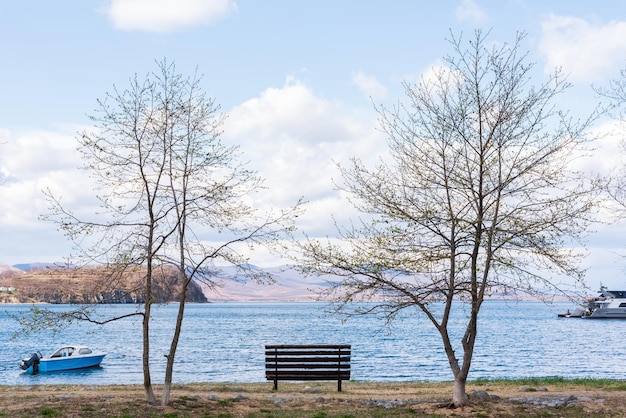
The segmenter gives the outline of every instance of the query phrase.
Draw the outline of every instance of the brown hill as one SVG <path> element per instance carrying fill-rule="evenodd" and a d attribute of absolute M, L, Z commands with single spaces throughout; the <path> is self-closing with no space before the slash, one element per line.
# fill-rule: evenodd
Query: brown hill
<path fill-rule="evenodd" d="M 67 269 L 61 268 L 49 268 L 18 274 L 3 274 L 0 278 L 0 303 L 52 303 L 56 304 L 129 303 L 142 303 L 146 300 L 141 283 L 145 272 L 141 269 L 115 276 L 107 274 L 105 270 L 98 268 Z M 153 295 L 158 303 L 177 302 L 178 279 L 173 270 L 162 270 L 155 278 L 153 284 Z M 192 302 L 207 302 L 206 298 L 198 285 L 193 281 L 188 288 L 187 301 Z"/>

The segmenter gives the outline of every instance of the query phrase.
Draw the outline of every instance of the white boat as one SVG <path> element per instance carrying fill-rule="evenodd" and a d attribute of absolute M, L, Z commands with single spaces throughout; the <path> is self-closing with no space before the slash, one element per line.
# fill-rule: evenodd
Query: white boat
<path fill-rule="evenodd" d="M 601 286 L 600 292 L 600 296 L 594 297 L 589 299 L 586 304 L 587 313 L 582 318 L 595 319 L 608 319 L 612 318 L 617 319 L 626 319 L 626 291 L 620 290 L 608 290 L 605 286 Z"/>
<path fill-rule="evenodd" d="M 573 312 L 568 311 L 562 314 L 558 314 L 559 317 L 564 318 L 608 319 L 626 319 L 626 291 L 622 290 L 608 290 L 605 286 L 601 286 L 599 293 L 601 294 L 595 297 L 589 298 L 580 308 L 576 308 Z"/>
<path fill-rule="evenodd" d="M 93 351 L 88 347 L 80 345 L 67 345 L 58 349 L 48 356 L 42 356 L 40 352 L 33 353 L 31 356 L 24 359 L 19 364 L 22 369 L 28 372 L 35 374 L 39 372 L 46 372 L 79 369 L 99 366 L 106 354 L 106 353 Z"/>

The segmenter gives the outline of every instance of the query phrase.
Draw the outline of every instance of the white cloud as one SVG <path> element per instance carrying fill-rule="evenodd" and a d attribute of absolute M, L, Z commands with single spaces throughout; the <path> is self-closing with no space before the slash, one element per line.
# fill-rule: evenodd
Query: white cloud
<path fill-rule="evenodd" d="M 82 166 L 81 154 L 76 150 L 77 143 L 74 132 L 32 131 L 16 134 L 9 133 L 0 147 L 1 153 L 0 170 L 5 176 L 1 194 L 6 197 L 0 200 L 0 229 L 11 228 L 22 228 L 26 231 L 39 230 L 55 230 L 56 226 L 40 220 L 41 216 L 49 213 L 49 206 L 44 195 L 44 190 L 50 190 L 75 212 L 93 213 L 98 203 L 94 195 L 92 179 L 78 168 Z"/>
<path fill-rule="evenodd" d="M 237 11 L 237 3 L 233 0 L 111 0 L 111 4 L 105 11 L 117 29 L 126 30 L 135 30 L 151 32 L 167 32 L 190 26 L 211 23 Z"/>
<path fill-rule="evenodd" d="M 487 14 L 472 0 L 462 0 L 455 10 L 455 16 L 458 22 L 466 22 L 479 25 L 485 23 L 487 20 Z"/>
<path fill-rule="evenodd" d="M 3 199 L 0 199 L 0 226 L 11 227 L 22 227 L 30 229 L 37 229 L 45 227 L 38 218 L 49 210 L 42 190 L 50 189 L 65 202 L 83 202 L 93 200 L 90 178 L 78 169 L 82 164 L 80 156 L 76 149 L 76 140 L 73 133 L 42 131 L 32 131 L 15 135 L 8 133 L 1 149 L 0 171 L 6 176 L 2 189 Z"/>
<path fill-rule="evenodd" d="M 540 52 L 546 59 L 545 71 L 548 73 L 553 72 L 555 67 L 560 67 L 569 74 L 572 81 L 585 81 L 590 82 L 604 80 L 609 72 L 623 65 L 626 54 L 626 22 L 614 21 L 604 24 L 594 23 L 577 17 L 549 15 L 542 23 L 542 38 L 540 44 Z"/>
<path fill-rule="evenodd" d="M 96 204 L 92 185 L 88 176 L 77 169 L 81 164 L 80 154 L 76 151 L 76 141 L 73 128 L 63 131 L 31 131 L 17 133 L 0 129 L 0 170 L 6 177 L 0 187 L 0 238 L 0 252 L 3 256 L 3 262 L 15 263 L 40 261 L 44 262 L 59 261 L 72 252 L 72 245 L 63 235 L 55 224 L 41 220 L 42 215 L 49 213 L 49 206 L 42 191 L 49 188 L 66 203 L 86 209 L 87 213 L 92 213 Z"/>
<path fill-rule="evenodd" d="M 444 85 L 447 83 L 458 83 L 462 82 L 462 74 L 458 72 L 453 72 L 449 66 L 438 58 L 425 68 L 419 73 L 410 74 L 405 76 L 404 80 L 412 85 L 421 85 L 430 90 L 437 86 Z M 404 96 L 402 100 L 407 99 Z"/>
<path fill-rule="evenodd" d="M 451 71 L 449 67 L 445 63 L 439 59 L 437 59 L 425 69 L 422 73 L 420 77 L 421 82 L 427 85 L 437 85 L 441 83 L 441 79 L 445 79 L 451 77 Z"/>
<path fill-rule="evenodd" d="M 239 144 L 244 155 L 266 180 L 268 191 L 261 196 L 262 204 L 283 207 L 290 205 L 302 196 L 310 202 L 308 212 L 299 220 L 310 233 L 311 229 L 333 231 L 331 215 L 335 215 L 343 220 L 352 207 L 335 189 L 333 180 L 339 180 L 340 176 L 335 163 L 344 162 L 351 157 L 362 157 L 367 160 L 377 158 L 382 152 L 386 152 L 386 143 L 379 132 L 375 130 L 376 116 L 374 111 L 365 115 L 352 114 L 339 103 L 322 99 L 301 82 L 291 79 L 281 88 L 268 88 L 256 98 L 251 99 L 230 111 L 224 131 L 224 142 Z"/>
<path fill-rule="evenodd" d="M 386 98 L 388 93 L 388 89 L 382 84 L 373 76 L 367 75 L 361 72 L 359 72 L 353 76 L 353 83 L 370 98 L 378 100 Z"/>
<path fill-rule="evenodd" d="M 73 134 L 45 131 L 31 131 L 23 134 L 11 136 L 3 147 L 3 151 L 6 157 L 1 163 L 4 170 L 12 177 L 16 176 L 21 180 L 37 178 L 43 173 L 75 167 L 81 162 L 76 149 L 76 141 Z"/>
<path fill-rule="evenodd" d="M 601 123 L 594 127 L 590 131 L 590 136 L 598 138 L 596 142 L 593 144 L 594 150 L 591 158 L 581 158 L 573 168 L 579 170 L 590 173 L 598 173 L 607 176 L 626 165 L 626 156 L 623 139 L 625 131 L 620 122 L 612 119 L 606 119 Z M 597 163 L 601 160 L 601 164 Z"/>

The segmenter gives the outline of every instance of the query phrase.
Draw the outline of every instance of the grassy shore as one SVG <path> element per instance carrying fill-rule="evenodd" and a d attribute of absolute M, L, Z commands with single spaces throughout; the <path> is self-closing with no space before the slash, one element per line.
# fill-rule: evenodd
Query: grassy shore
<path fill-rule="evenodd" d="M 472 404 L 463 408 L 451 409 L 446 406 L 451 399 L 452 383 L 404 383 L 344 382 L 342 393 L 336 392 L 336 383 L 326 382 L 279 384 L 279 391 L 273 391 L 271 383 L 242 384 L 238 383 L 204 383 L 177 385 L 173 388 L 170 405 L 165 407 L 146 404 L 142 385 L 117 385 L 113 386 L 75 385 L 0 386 L 0 417 L 194 417 L 275 417 L 279 418 L 308 417 L 320 418 L 333 417 L 349 418 L 370 417 L 550 417 L 576 418 L 589 417 L 626 417 L 626 381 L 584 379 L 568 380 L 555 378 L 520 380 L 481 380 L 468 383 L 467 390 Z M 160 386 L 155 385 L 156 393 L 160 396 Z"/>

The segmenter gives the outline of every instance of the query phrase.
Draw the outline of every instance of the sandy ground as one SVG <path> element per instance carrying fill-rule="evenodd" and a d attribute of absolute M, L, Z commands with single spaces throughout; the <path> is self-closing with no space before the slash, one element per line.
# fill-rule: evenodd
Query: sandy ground
<path fill-rule="evenodd" d="M 472 404 L 462 409 L 451 409 L 443 406 L 451 400 L 452 383 L 374 383 L 344 382 L 342 393 L 336 392 L 336 383 L 327 382 L 279 384 L 279 391 L 272 391 L 272 383 L 246 384 L 194 384 L 175 386 L 172 391 L 170 406 L 147 405 L 142 386 L 47 385 L 43 386 L 0 386 L 0 417 L 32 416 L 97 417 L 105 416 L 150 417 L 195 417 L 228 416 L 236 417 L 275 416 L 363 416 L 498 417 L 534 416 L 549 417 L 626 417 L 626 393 L 618 390 L 589 389 L 579 386 L 522 387 L 505 383 L 476 385 L 468 384 L 467 390 Z M 155 393 L 160 398 L 160 387 L 155 384 Z"/>

